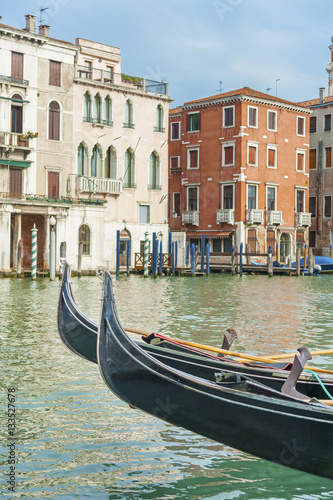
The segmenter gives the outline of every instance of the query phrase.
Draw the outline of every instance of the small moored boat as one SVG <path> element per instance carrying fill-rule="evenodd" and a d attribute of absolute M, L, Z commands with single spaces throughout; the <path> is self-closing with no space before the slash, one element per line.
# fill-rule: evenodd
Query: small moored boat
<path fill-rule="evenodd" d="M 226 374 L 223 370 L 217 371 L 208 378 L 198 377 L 170 367 L 156 359 L 144 350 L 127 335 L 121 324 L 117 313 L 110 274 L 106 271 L 104 275 L 103 300 L 101 310 L 97 352 L 100 371 L 106 384 L 113 393 L 128 404 L 174 425 L 179 426 L 216 441 L 270 461 L 323 477 L 333 479 L 333 411 L 331 407 L 309 398 L 301 399 L 281 393 L 238 374 Z"/>
<path fill-rule="evenodd" d="M 227 357 L 219 357 L 207 354 L 202 351 L 191 349 L 165 339 L 163 335 L 152 334 L 151 336 L 145 337 L 138 344 L 141 348 L 169 366 L 182 370 L 197 376 L 208 376 L 218 370 L 223 369 L 224 371 L 240 373 L 279 391 L 289 374 L 291 363 L 264 364 L 256 363 L 241 363 Z M 74 298 L 70 281 L 70 266 L 67 260 L 62 259 L 63 269 L 63 275 L 58 306 L 58 330 L 61 338 L 65 345 L 73 352 L 84 359 L 97 363 L 97 325 L 84 315 L 79 309 Z M 296 386 L 297 390 L 307 396 L 325 400 L 328 396 L 327 392 L 333 396 L 333 378 L 329 376 L 321 376 L 321 383 L 315 380 L 311 374 L 304 372 L 299 378 Z"/>

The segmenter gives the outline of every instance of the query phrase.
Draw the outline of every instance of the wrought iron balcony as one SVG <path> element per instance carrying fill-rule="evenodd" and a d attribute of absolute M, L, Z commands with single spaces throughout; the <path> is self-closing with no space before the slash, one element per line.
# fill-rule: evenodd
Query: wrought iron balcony
<path fill-rule="evenodd" d="M 223 223 L 234 224 L 235 220 L 235 213 L 234 209 L 224 209 L 220 210 L 217 210 L 217 223 Z"/>
<path fill-rule="evenodd" d="M 186 212 L 182 212 L 182 223 L 185 224 L 192 224 L 198 226 L 199 226 L 199 212 L 197 211 L 188 211 Z"/>
<path fill-rule="evenodd" d="M 270 210 L 271 211 L 266 211 L 266 225 L 278 225 L 282 224 L 282 213 L 283 212 Z"/>
<path fill-rule="evenodd" d="M 76 190 L 81 193 L 84 192 L 92 193 L 109 194 L 119 195 L 122 191 L 122 185 L 121 181 L 113 179 L 100 178 L 94 177 L 87 177 L 78 175 L 76 179 Z"/>
<path fill-rule="evenodd" d="M 246 209 L 246 223 L 249 224 L 262 224 L 263 222 L 263 215 L 264 211 L 263 210 L 253 209 Z"/>
<path fill-rule="evenodd" d="M 295 226 L 298 227 L 309 227 L 311 224 L 311 213 L 306 213 L 300 212 L 295 214 Z"/>

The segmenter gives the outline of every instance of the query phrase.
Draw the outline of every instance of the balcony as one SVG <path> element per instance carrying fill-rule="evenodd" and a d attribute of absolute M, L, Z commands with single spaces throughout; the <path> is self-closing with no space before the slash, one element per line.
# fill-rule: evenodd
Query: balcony
<path fill-rule="evenodd" d="M 0 81 L 4 81 L 4 82 L 27 87 L 29 86 L 29 81 L 27 80 L 16 78 L 15 78 L 11 76 L 0 75 Z"/>
<path fill-rule="evenodd" d="M 270 210 L 271 211 L 266 211 L 266 225 L 278 225 L 282 224 L 282 213 L 283 212 Z"/>
<path fill-rule="evenodd" d="M 234 209 L 224 209 L 220 210 L 217 210 L 217 223 L 223 223 L 234 224 L 235 220 L 235 214 Z"/>
<path fill-rule="evenodd" d="M 309 227 L 311 224 L 311 213 L 304 213 L 300 212 L 295 214 L 295 226 L 298 227 Z"/>
<path fill-rule="evenodd" d="M 94 82 L 105 85 L 106 87 L 115 86 L 121 86 L 138 90 L 150 93 L 154 93 L 167 95 L 168 91 L 168 84 L 163 81 L 155 81 L 135 76 L 131 76 L 121 73 L 110 72 L 110 70 L 104 70 L 86 66 L 75 65 L 75 69 L 74 78 L 77 80 Z"/>
<path fill-rule="evenodd" d="M 32 139 L 32 138 L 28 137 L 24 134 L 21 133 L 7 132 L 0 131 L 0 147 L 6 147 L 18 149 L 32 149 L 31 143 Z"/>
<path fill-rule="evenodd" d="M 199 212 L 197 211 L 189 211 L 185 212 L 182 212 L 182 224 L 192 224 L 196 226 L 199 226 Z"/>
<path fill-rule="evenodd" d="M 78 192 L 98 193 L 103 194 L 117 195 L 121 194 L 122 190 L 122 184 L 120 180 L 102 178 L 92 177 L 77 176 L 76 181 L 76 188 Z"/>
<path fill-rule="evenodd" d="M 246 223 L 249 224 L 262 224 L 263 222 L 263 216 L 264 212 L 263 210 L 253 209 L 246 209 Z"/>

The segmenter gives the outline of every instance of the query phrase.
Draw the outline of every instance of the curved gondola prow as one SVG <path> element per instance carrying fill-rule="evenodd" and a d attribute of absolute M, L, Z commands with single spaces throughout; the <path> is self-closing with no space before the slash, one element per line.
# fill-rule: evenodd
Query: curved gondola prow
<path fill-rule="evenodd" d="M 66 259 L 61 259 L 60 263 L 63 269 L 63 273 L 60 292 L 59 296 L 57 318 L 58 331 L 61 339 L 69 350 L 82 358 L 92 362 L 97 363 L 96 347 L 97 333 L 97 326 L 91 320 L 81 313 L 76 304 L 73 296 L 70 279 L 71 273 L 71 267 Z"/>

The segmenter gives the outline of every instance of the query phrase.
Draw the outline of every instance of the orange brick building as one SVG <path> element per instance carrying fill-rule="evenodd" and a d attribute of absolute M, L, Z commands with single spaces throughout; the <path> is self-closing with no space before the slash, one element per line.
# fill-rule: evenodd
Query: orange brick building
<path fill-rule="evenodd" d="M 186 103 L 181 107 L 170 111 L 169 120 L 169 190 L 170 194 L 169 223 L 171 232 L 185 232 L 187 241 L 200 245 L 202 232 L 211 243 L 211 252 L 229 252 L 233 244 L 237 249 L 241 243 L 250 245 L 251 252 L 265 253 L 271 245 L 274 253 L 278 247 L 278 259 L 283 262 L 288 255 L 294 256 L 298 243 L 303 247 L 308 238 L 308 228 L 311 222 L 311 216 L 308 212 L 309 169 L 308 165 L 309 147 L 309 108 L 245 87 L 241 89 Z"/>

